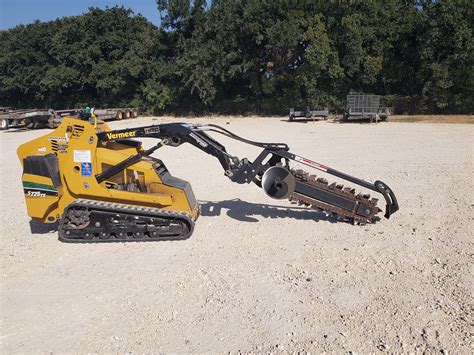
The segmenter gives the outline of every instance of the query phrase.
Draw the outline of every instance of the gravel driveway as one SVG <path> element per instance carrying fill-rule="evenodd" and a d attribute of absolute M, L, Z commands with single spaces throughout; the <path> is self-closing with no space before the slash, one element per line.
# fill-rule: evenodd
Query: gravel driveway
<path fill-rule="evenodd" d="M 165 147 L 153 154 L 165 161 L 172 174 L 190 181 L 203 209 L 193 236 L 187 241 L 172 242 L 78 245 L 58 242 L 55 227 L 29 222 L 21 187 L 21 169 L 16 154 L 17 145 L 49 132 L 45 130 L 11 130 L 0 133 L 1 158 L 1 352 L 109 352 L 300 351 L 321 352 L 364 351 L 427 351 L 472 352 L 473 231 L 473 177 L 474 125 L 417 123 L 341 124 L 330 122 L 289 123 L 280 118 L 251 118 L 216 118 L 211 121 L 252 140 L 287 142 L 293 152 L 366 180 L 382 179 L 398 196 L 401 210 L 390 219 L 369 226 L 355 226 L 337 221 L 320 213 L 269 198 L 255 185 L 236 185 L 225 177 L 217 160 L 190 146 Z M 217 136 L 236 155 L 253 159 L 258 150 Z M 110 123 L 114 129 L 167 122 L 172 118 L 149 118 Z M 194 119 L 189 122 L 210 121 L 205 119 Z"/>

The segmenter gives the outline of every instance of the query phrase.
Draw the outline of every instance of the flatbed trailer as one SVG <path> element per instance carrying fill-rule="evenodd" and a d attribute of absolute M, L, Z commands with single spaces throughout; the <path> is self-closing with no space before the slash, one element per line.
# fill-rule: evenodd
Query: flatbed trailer
<path fill-rule="evenodd" d="M 380 107 L 380 96 L 376 95 L 358 94 L 351 94 L 347 96 L 346 101 L 346 105 L 345 110 L 343 116 L 343 120 L 347 121 L 350 119 L 355 119 L 368 118 L 372 122 L 378 122 L 379 120 L 386 121 L 390 118 L 390 108 L 386 107 Z"/>
<path fill-rule="evenodd" d="M 319 110 L 312 110 L 308 107 L 303 111 L 297 111 L 293 108 L 290 108 L 288 121 L 291 122 L 299 118 L 303 118 L 307 120 L 313 120 L 317 117 L 321 117 L 323 120 L 327 120 L 328 116 L 329 116 L 329 112 L 328 108 L 326 108 Z"/>
<path fill-rule="evenodd" d="M 5 130 L 11 127 L 18 127 L 25 126 L 28 128 L 38 128 L 42 126 L 46 127 L 49 124 L 50 120 L 54 115 L 53 110 L 43 109 L 15 110 L 10 108 L 0 113 L 0 130 Z"/>
<path fill-rule="evenodd" d="M 67 109 L 63 110 L 41 109 L 16 110 L 9 107 L 0 107 L 0 130 L 6 130 L 13 127 L 40 128 L 57 128 L 61 122 L 63 117 L 68 116 L 77 116 L 82 109 Z M 96 109 L 94 112 L 97 117 L 102 120 L 119 120 L 129 118 L 134 118 L 138 117 L 138 110 L 135 108 L 112 108 L 110 109 Z"/>
<path fill-rule="evenodd" d="M 116 108 L 100 109 L 96 109 L 94 110 L 94 114 L 99 118 L 105 121 L 106 120 L 117 120 L 133 118 L 137 118 L 138 116 L 138 110 L 135 108 L 131 108 L 128 107 L 124 108 Z"/>

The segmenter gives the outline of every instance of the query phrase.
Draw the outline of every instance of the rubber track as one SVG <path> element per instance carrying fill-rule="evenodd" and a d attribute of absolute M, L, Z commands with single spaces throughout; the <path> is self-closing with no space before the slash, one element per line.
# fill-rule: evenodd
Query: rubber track
<path fill-rule="evenodd" d="M 194 226 L 194 222 L 192 216 L 183 212 L 165 210 L 156 208 L 98 201 L 81 199 L 78 199 L 67 206 L 64 212 L 58 228 L 59 238 L 62 242 L 81 243 L 125 242 L 159 241 L 172 240 L 181 240 L 188 239 L 193 232 Z M 175 222 L 178 220 L 187 225 L 186 234 L 178 236 L 151 236 L 143 234 L 139 237 L 125 235 L 121 237 L 117 235 L 111 235 L 117 231 L 109 230 L 110 235 L 107 239 L 103 239 L 99 236 L 95 236 L 86 238 L 85 234 L 88 230 L 86 226 L 83 230 L 84 234 L 83 239 L 69 238 L 65 234 L 68 229 L 72 231 L 74 228 L 69 228 L 64 225 L 68 210 L 74 207 L 84 207 L 92 211 L 100 211 L 111 212 L 115 214 L 123 214 L 129 216 L 149 218 L 164 218 Z M 74 229 L 76 232 L 79 229 Z"/>

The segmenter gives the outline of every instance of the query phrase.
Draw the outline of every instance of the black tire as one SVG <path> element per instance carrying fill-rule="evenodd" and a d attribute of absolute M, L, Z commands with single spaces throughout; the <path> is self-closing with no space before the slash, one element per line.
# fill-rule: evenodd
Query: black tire
<path fill-rule="evenodd" d="M 55 120 L 52 116 L 49 120 L 48 118 L 47 125 L 46 123 L 47 128 L 54 129 L 58 127 L 59 127 L 60 123 L 56 121 Z"/>
<path fill-rule="evenodd" d="M 46 128 L 48 127 L 46 122 L 38 121 L 37 121 L 33 123 L 33 128 L 36 129 L 41 129 Z"/>
<path fill-rule="evenodd" d="M 27 119 L 25 119 L 25 126 L 29 129 L 38 129 L 47 127 L 47 123 L 45 122 L 34 121 Z"/>
<path fill-rule="evenodd" d="M 34 127 L 34 122 L 27 118 L 26 118 L 24 122 L 25 122 L 25 127 L 28 129 L 33 129 Z"/>
<path fill-rule="evenodd" d="M 122 120 L 124 118 L 124 114 L 123 112 L 119 110 L 117 113 L 115 118 L 117 119 L 115 120 Z"/>
<path fill-rule="evenodd" d="M 8 130 L 9 126 L 9 122 L 8 119 L 1 119 L 0 122 L 0 130 Z"/>
<path fill-rule="evenodd" d="M 125 109 L 125 115 L 124 113 L 125 119 L 130 119 L 131 117 L 131 111 L 127 109 L 126 111 Z"/>
<path fill-rule="evenodd" d="M 138 110 L 136 109 L 132 109 L 131 114 L 132 118 L 137 118 L 138 116 Z"/>

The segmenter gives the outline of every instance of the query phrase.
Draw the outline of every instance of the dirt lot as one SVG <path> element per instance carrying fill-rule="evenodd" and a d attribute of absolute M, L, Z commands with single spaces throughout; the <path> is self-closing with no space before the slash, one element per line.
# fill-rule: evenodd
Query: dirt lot
<path fill-rule="evenodd" d="M 473 276 L 473 125 L 459 124 L 403 123 L 358 124 L 316 123 L 288 123 L 279 118 L 214 119 L 240 135 L 259 140 L 287 142 L 294 152 L 362 178 L 384 180 L 397 194 L 402 209 L 390 219 L 362 227 L 338 222 L 322 214 L 268 198 L 255 186 L 234 185 L 224 176 L 216 160 L 188 146 L 161 149 L 154 155 L 163 159 L 173 174 L 191 181 L 203 211 L 191 240 L 176 242 L 80 245 L 59 243 L 55 229 L 32 223 L 27 216 L 21 186 L 21 170 L 15 152 L 18 145 L 42 134 L 47 130 L 1 132 L 1 209 L 2 227 L 1 260 L 1 353 L 58 352 L 107 352 L 300 351 L 443 351 L 469 353 L 473 351 L 472 306 Z M 253 158 L 257 150 L 223 139 L 228 149 L 241 157 Z M 115 128 L 164 122 L 170 119 L 139 118 L 135 121 L 114 122 L 110 125 Z"/>
<path fill-rule="evenodd" d="M 463 123 L 474 124 L 474 115 L 395 115 L 390 117 L 390 121 L 399 122 L 419 122 L 440 123 Z"/>

